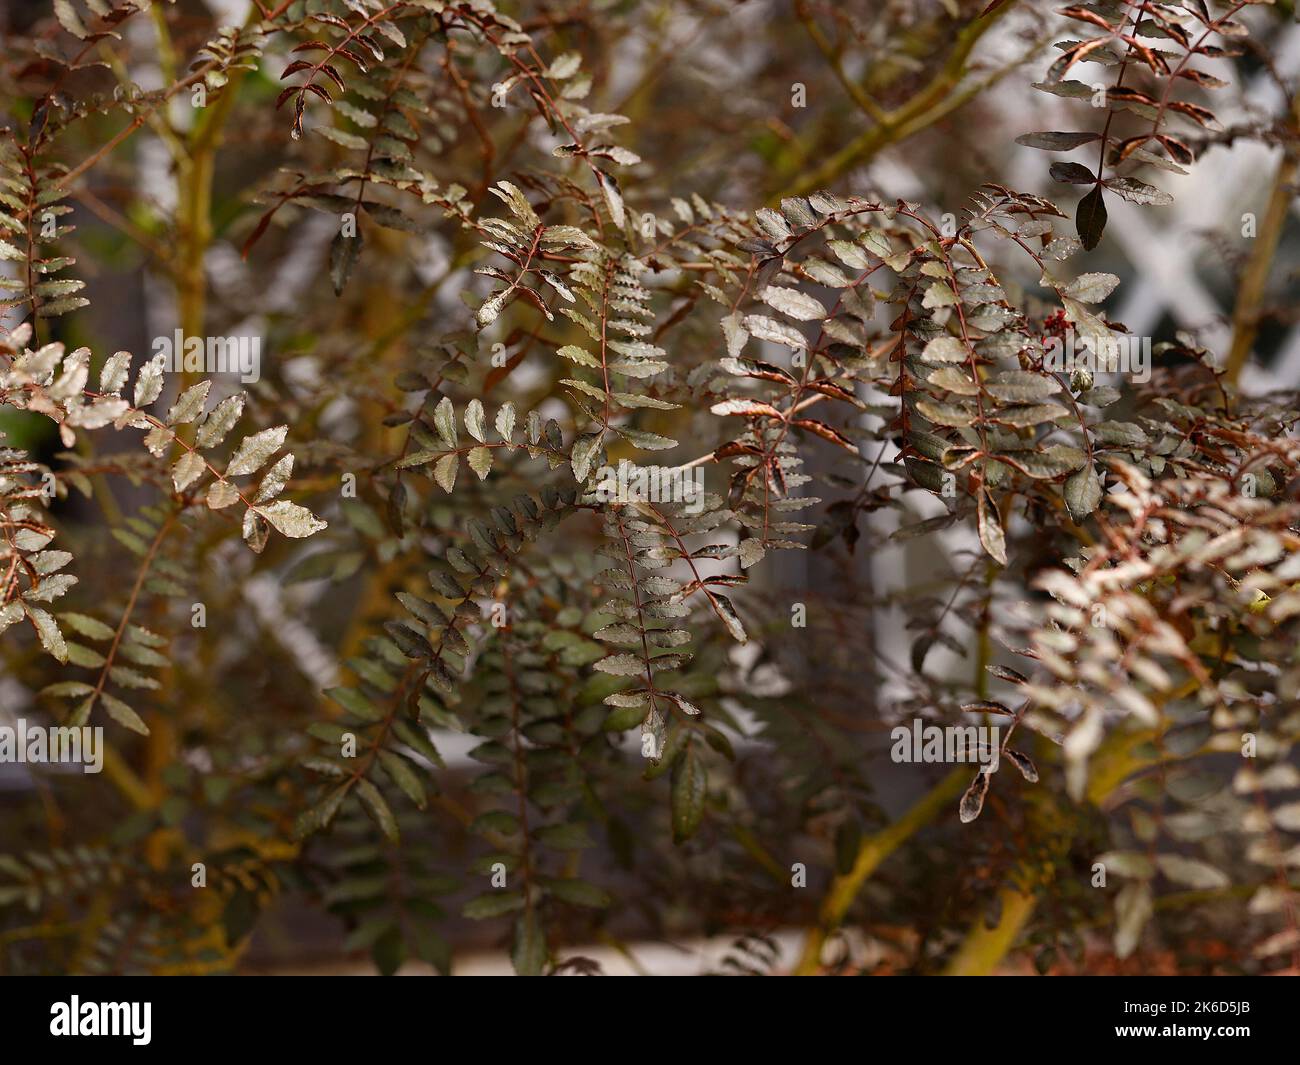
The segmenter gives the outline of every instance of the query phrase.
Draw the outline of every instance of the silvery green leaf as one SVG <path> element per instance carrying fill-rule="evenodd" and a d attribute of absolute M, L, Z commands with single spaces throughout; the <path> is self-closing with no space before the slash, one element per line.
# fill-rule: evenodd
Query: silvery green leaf
<path fill-rule="evenodd" d="M 1300 802 L 1293 802 L 1275 808 L 1272 813 L 1273 821 L 1278 827 L 1287 831 L 1300 832 Z"/>
<path fill-rule="evenodd" d="M 507 205 L 515 216 L 527 227 L 530 232 L 540 224 L 540 220 L 531 206 L 526 197 L 518 187 L 508 181 L 502 180 L 489 190 Z"/>
<path fill-rule="evenodd" d="M 1195 890 L 1213 890 L 1229 886 L 1231 882 L 1228 876 L 1220 870 L 1205 862 L 1175 854 L 1161 854 L 1156 856 L 1156 863 L 1161 873 L 1174 882 Z"/>
<path fill-rule="evenodd" d="M 201 413 L 211 386 L 211 380 L 204 380 L 186 389 L 167 413 L 165 421 L 170 426 L 192 422 Z"/>
<path fill-rule="evenodd" d="M 1096 174 L 1088 167 L 1076 162 L 1056 162 L 1051 165 L 1049 172 L 1053 179 L 1064 183 L 1077 184 L 1093 184 L 1096 180 Z"/>
<path fill-rule="evenodd" d="M 986 390 L 996 398 L 1009 403 L 1023 403 L 1034 402 L 1044 399 L 1062 390 L 1059 382 L 1052 377 L 1027 371 L 1013 370 L 1000 373 L 986 385 Z"/>
<path fill-rule="evenodd" d="M 143 366 L 137 376 L 134 394 L 134 406 L 141 409 L 153 403 L 161 392 L 163 381 L 163 370 L 165 363 L 165 355 L 161 354 L 156 356 Z"/>
<path fill-rule="evenodd" d="M 356 781 L 355 788 L 361 801 L 367 812 L 375 821 L 389 841 L 395 843 L 400 837 L 397 822 L 390 808 L 377 787 L 363 776 Z"/>
<path fill-rule="evenodd" d="M 1064 291 L 1066 295 L 1085 303 L 1098 303 L 1104 301 L 1121 282 L 1116 275 L 1108 273 L 1085 273 L 1068 284 Z"/>
<path fill-rule="evenodd" d="M 642 659 L 636 655 L 627 653 L 622 653 L 609 656 L 594 663 L 594 669 L 617 676 L 633 676 L 645 673 L 645 665 Z"/>
<path fill-rule="evenodd" d="M 257 471 L 282 446 L 287 432 L 287 424 L 257 432 L 243 439 L 226 470 L 226 477 L 244 475 Z"/>
<path fill-rule="evenodd" d="M 1119 400 L 1122 394 L 1119 390 L 1109 386 L 1096 386 L 1079 395 L 1078 402 L 1087 406 L 1102 407 L 1111 405 Z"/>
<path fill-rule="evenodd" d="M 750 335 L 742 325 L 739 315 L 733 313 L 721 318 L 721 324 L 726 342 L 729 357 L 734 358 L 738 357 Z"/>
<path fill-rule="evenodd" d="M 291 538 L 302 538 L 310 536 L 326 527 L 327 523 L 317 517 L 304 507 L 286 500 L 280 500 L 263 507 L 258 507 L 257 511 L 280 533 Z"/>
<path fill-rule="evenodd" d="M 1142 148 L 1137 148 L 1129 154 L 1128 159 L 1135 162 L 1139 161 L 1181 175 L 1185 175 L 1189 172 L 1183 167 L 1169 159 Z"/>
<path fill-rule="evenodd" d="M 37 574 L 44 575 L 58 571 L 72 561 L 73 556 L 71 552 L 59 550 L 47 550 L 33 556 L 29 560 Z"/>
<path fill-rule="evenodd" d="M 24 607 L 28 617 L 36 631 L 42 646 L 48 653 L 61 663 L 66 663 L 68 658 L 68 649 L 64 638 L 53 616 L 43 609 L 29 605 Z"/>
<path fill-rule="evenodd" d="M 770 285 L 762 292 L 761 297 L 768 305 L 794 319 L 801 321 L 820 321 L 827 317 L 827 310 L 817 299 L 796 289 Z"/>
<path fill-rule="evenodd" d="M 949 403 L 943 403 L 928 399 L 924 399 L 916 401 L 916 409 L 925 417 L 937 425 L 962 428 L 972 426 L 978 412 L 974 407 L 968 408 Z"/>
<path fill-rule="evenodd" d="M 920 356 L 922 361 L 934 363 L 955 363 L 968 361 L 969 354 L 964 343 L 958 338 L 944 335 L 935 338 L 927 343 Z"/>
<path fill-rule="evenodd" d="M 990 502 L 987 493 L 981 492 L 978 500 L 977 513 L 977 522 L 979 538 L 989 555 L 1002 566 L 1006 566 L 1008 561 L 1006 552 L 1005 537 L 997 508 Z"/>
<path fill-rule="evenodd" d="M 455 420 L 454 407 L 450 398 L 445 396 L 439 401 L 434 412 L 434 424 L 439 436 L 444 444 L 449 448 L 453 448 L 457 446 L 458 435 Z"/>
<path fill-rule="evenodd" d="M 145 446 L 154 456 L 161 456 L 175 438 L 175 434 L 167 427 L 159 425 L 152 427 L 143 440 Z"/>
<path fill-rule="evenodd" d="M 339 786 L 318 803 L 304 811 L 296 818 L 293 835 L 300 839 L 328 826 L 337 812 L 348 792 L 347 786 Z"/>
<path fill-rule="evenodd" d="M 594 368 L 600 366 L 600 362 L 596 357 L 579 346 L 573 345 L 565 345 L 557 349 L 557 354 L 577 364 Z"/>
<path fill-rule="evenodd" d="M 1037 783 L 1039 779 L 1038 771 L 1032 760 L 1026 755 L 1014 749 L 1007 748 L 1002 751 L 1002 756 L 1015 765 L 1025 779 L 1031 783 Z"/>
<path fill-rule="evenodd" d="M 20 528 L 11 532 L 13 539 L 13 544 L 20 552 L 32 552 L 37 551 L 46 546 L 53 538 L 53 533 L 34 529 Z"/>
<path fill-rule="evenodd" d="M 673 701 L 683 712 L 693 716 L 698 716 L 701 712 L 700 708 L 692 703 L 679 693 L 674 691 L 664 691 L 662 694 Z"/>
<path fill-rule="evenodd" d="M 239 493 L 236 487 L 227 481 L 217 479 L 209 488 L 206 500 L 208 507 L 215 510 L 223 509 L 239 500 Z"/>
<path fill-rule="evenodd" d="M 1173 203 L 1173 197 L 1154 186 L 1133 178 L 1110 178 L 1105 181 L 1106 188 L 1118 194 L 1122 198 L 1139 205 L 1165 206 Z"/>
<path fill-rule="evenodd" d="M 274 464 L 264 477 L 259 487 L 258 493 L 254 501 L 259 504 L 272 500 L 283 490 L 289 479 L 294 465 L 294 455 L 291 453 L 284 456 Z"/>
<path fill-rule="evenodd" d="M 492 450 L 484 445 L 470 450 L 467 457 L 467 462 L 471 469 L 479 476 L 480 480 L 484 480 L 490 471 L 493 460 Z"/>
<path fill-rule="evenodd" d="M 1063 80 L 1059 81 L 1048 81 L 1040 83 L 1032 83 L 1031 87 L 1039 91 L 1066 98 L 1087 99 L 1095 94 L 1095 89 L 1087 83 L 1075 80 Z"/>
<path fill-rule="evenodd" d="M 1149 437 L 1142 427 L 1134 423 L 1115 421 L 1108 421 L 1099 423 L 1091 428 L 1094 437 L 1104 443 L 1114 445 L 1136 447 L 1146 445 L 1149 441 Z"/>
<path fill-rule="evenodd" d="M 643 450 L 667 450 L 678 446 L 678 441 L 664 436 L 643 430 L 633 429 L 629 427 L 620 427 L 615 431 L 635 446 Z"/>
<path fill-rule="evenodd" d="M 1287 927 L 1265 938 L 1253 948 L 1252 953 L 1256 958 L 1262 958 L 1286 952 L 1293 952 L 1300 947 L 1300 928 Z"/>
<path fill-rule="evenodd" d="M 424 788 L 410 762 L 397 753 L 382 748 L 377 754 L 383 769 L 387 775 L 410 800 L 419 808 L 424 809 L 427 800 Z"/>
<path fill-rule="evenodd" d="M 971 377 L 968 369 L 964 366 L 946 365 L 928 375 L 926 379 L 927 383 L 960 396 L 974 396 L 980 393 L 980 385 Z"/>
<path fill-rule="evenodd" d="M 436 482 L 445 492 L 450 493 L 454 486 L 458 468 L 459 456 L 454 451 L 445 455 L 436 462 L 434 469 L 434 478 Z"/>
<path fill-rule="evenodd" d="M 808 348 L 808 341 L 797 329 L 781 321 L 762 315 L 747 315 L 744 320 L 744 327 L 752 335 L 762 340 L 770 341 L 797 350 Z"/>
<path fill-rule="evenodd" d="M 525 903 L 520 891 L 494 890 L 478 896 L 466 903 L 462 909 L 463 916 L 476 920 L 500 916 L 524 907 Z"/>
<path fill-rule="evenodd" d="M 885 232 L 874 228 L 868 230 L 859 238 L 862 244 L 870 251 L 882 259 L 887 259 L 893 256 L 893 249 L 888 236 Z"/>
<path fill-rule="evenodd" d="M 83 391 L 89 378 L 89 370 L 90 350 L 85 347 L 79 347 L 69 354 L 63 360 L 59 377 L 49 389 L 50 395 L 61 400 L 71 400 Z"/>
<path fill-rule="evenodd" d="M 848 209 L 851 204 L 833 193 L 826 190 L 820 190 L 809 195 L 808 200 L 810 205 L 816 210 L 824 215 L 834 214 Z"/>
<path fill-rule="evenodd" d="M 922 304 L 925 309 L 938 309 L 958 303 L 957 297 L 948 283 L 941 281 L 936 281 L 927 288 Z"/>
<path fill-rule="evenodd" d="M 512 402 L 506 402 L 498 411 L 495 422 L 495 427 L 498 434 L 504 441 L 511 442 L 516 416 L 515 408 Z"/>
<path fill-rule="evenodd" d="M 244 513 L 242 524 L 242 537 L 254 553 L 260 553 L 264 548 L 269 538 L 270 525 L 255 508 L 249 507 Z"/>
<path fill-rule="evenodd" d="M 616 145 L 606 145 L 590 151 L 591 155 L 607 158 L 621 165 L 628 166 L 633 166 L 642 162 L 641 157 L 634 152 L 624 147 Z"/>
<path fill-rule="evenodd" d="M 604 171 L 597 168 L 596 176 L 610 213 L 611 219 L 615 227 L 621 230 L 624 224 L 625 216 L 623 201 L 616 179 Z"/>
<path fill-rule="evenodd" d="M 95 618 L 84 614 L 73 612 L 62 612 L 59 617 L 69 629 L 89 639 L 99 641 L 111 639 L 115 633 L 114 629 Z"/>
<path fill-rule="evenodd" d="M 694 835 L 703 817 L 707 792 L 707 775 L 703 757 L 692 742 L 673 764 L 670 791 L 673 837 L 675 842 L 681 842 Z"/>
<path fill-rule="evenodd" d="M 594 241 L 584 231 L 577 227 L 566 225 L 548 226 L 543 234 L 543 242 L 551 245 L 589 248 L 593 249 L 597 247 Z"/>
<path fill-rule="evenodd" d="M 199 427 L 196 437 L 196 446 L 204 449 L 216 446 L 221 443 L 242 414 L 245 398 L 241 393 L 220 401 L 208 414 Z"/>
<path fill-rule="evenodd" d="M 1147 855 L 1134 851 L 1110 851 L 1098 856 L 1097 861 L 1105 867 L 1107 873 L 1113 873 L 1122 877 L 1134 879 L 1150 879 L 1155 875 L 1156 869 L 1154 863 Z"/>
<path fill-rule="evenodd" d="M 20 602 L 15 600 L 10 602 L 0 609 L 0 632 L 1 634 L 23 617 L 23 610 Z"/>
<path fill-rule="evenodd" d="M 841 289 L 847 288 L 852 284 L 852 280 L 848 277 L 837 267 L 817 257 L 811 257 L 804 262 L 804 272 L 819 284 L 829 288 Z"/>
<path fill-rule="evenodd" d="M 763 400 L 755 399 L 734 398 L 721 401 L 713 404 L 709 409 L 712 414 L 720 416 L 764 416 L 778 419 L 782 417 L 782 412 L 771 404 Z"/>
<path fill-rule="evenodd" d="M 1127 957 L 1135 950 L 1144 928 L 1153 913 L 1153 903 L 1149 881 L 1141 880 L 1124 885 L 1116 899 L 1116 920 L 1115 947 L 1116 953 L 1121 959 Z"/>
<path fill-rule="evenodd" d="M 962 796 L 959 805 L 959 818 L 962 823 L 971 823 L 979 817 L 988 791 L 990 774 L 982 767 L 976 774 L 974 778 Z"/>
<path fill-rule="evenodd" d="M 1051 403 L 1032 404 L 1004 407 L 991 416 L 992 420 L 1017 428 L 1024 428 L 1037 425 L 1054 420 L 1066 413 L 1063 407 Z"/>
<path fill-rule="evenodd" d="M 663 359 L 667 354 L 664 349 L 656 345 L 637 340 L 624 341 L 616 340 L 609 340 L 606 345 L 610 350 L 634 360 L 652 360 Z"/>
<path fill-rule="evenodd" d="M 125 727 L 142 735 L 149 735 L 150 731 L 148 727 L 135 711 L 123 701 L 104 691 L 100 697 L 102 704 L 111 718 Z"/>
<path fill-rule="evenodd" d="M 1070 151 L 1080 146 L 1100 139 L 1100 134 L 1093 132 L 1041 132 L 1021 135 L 1015 139 L 1017 144 L 1045 151 Z"/>
<path fill-rule="evenodd" d="M 741 567 L 746 569 L 751 567 L 762 559 L 766 553 L 766 549 L 761 539 L 754 537 L 749 537 L 740 541 L 738 548 Z"/>
<path fill-rule="evenodd" d="M 56 17 L 63 28 L 79 40 L 86 40 L 90 34 L 73 4 L 70 0 L 54 0 L 53 6 Z"/>
<path fill-rule="evenodd" d="M 62 597 L 68 590 L 78 582 L 78 578 L 71 574 L 64 574 L 56 573 L 44 578 L 33 588 L 23 594 L 23 599 L 28 602 L 51 602 L 55 599 Z"/>
<path fill-rule="evenodd" d="M 781 241 L 790 236 L 791 232 L 785 219 L 777 212 L 769 208 L 765 207 L 757 210 L 754 215 L 760 226 L 770 239 L 774 241 Z"/>
<path fill-rule="evenodd" d="M 1095 466 L 1090 463 L 1074 473 L 1065 481 L 1063 489 L 1064 498 L 1072 518 L 1077 522 L 1082 520 L 1094 512 L 1102 499 L 1102 485 Z"/>
<path fill-rule="evenodd" d="M 479 399 L 475 398 L 470 401 L 465 410 L 464 417 L 465 427 L 472 437 L 481 443 L 486 442 L 485 421 L 485 414 L 483 405 Z"/>
<path fill-rule="evenodd" d="M 1016 462 L 1027 472 L 1028 476 L 1036 478 L 1052 478 L 1078 470 L 1083 466 L 1087 459 L 1086 453 L 1080 449 L 1067 445 L 1054 445 L 1035 452 L 1015 452 L 1007 454 L 1007 459 Z"/>
<path fill-rule="evenodd" d="M 106 360 L 101 370 L 99 382 L 100 392 L 116 395 L 126 383 L 131 360 L 131 353 L 126 351 L 118 351 Z"/>
<path fill-rule="evenodd" d="M 571 466 L 574 477 L 580 484 L 586 482 L 592 461 L 604 439 L 603 431 L 597 433 L 580 436 L 573 444 L 571 456 Z"/>
<path fill-rule="evenodd" d="M 89 376 L 89 349 L 81 347 L 68 354 L 62 361 L 59 377 L 49 389 L 50 395 L 61 400 L 68 400 L 79 394 L 84 388 Z M 42 311 L 49 304 L 42 304 Z"/>
<path fill-rule="evenodd" d="M 788 197 L 781 200 L 781 212 L 795 231 L 815 226 L 817 222 L 817 216 L 809 200 L 801 197 Z"/>
<path fill-rule="evenodd" d="M 744 627 L 730 599 L 723 595 L 711 592 L 709 599 L 717 611 L 724 625 L 733 639 L 742 644 L 747 642 L 748 638 Z"/>
<path fill-rule="evenodd" d="M 99 397 L 86 406 L 70 408 L 67 423 L 88 429 L 100 428 L 117 420 L 130 411 L 129 405 L 124 399 L 113 397 Z"/>
<path fill-rule="evenodd" d="M 511 293 L 506 289 L 488 298 L 480 307 L 476 315 L 477 319 L 482 326 L 490 325 L 499 315 Z"/>
<path fill-rule="evenodd" d="M 618 622 L 600 628 L 593 634 L 594 638 L 603 642 L 632 646 L 640 643 L 645 631 L 638 626 L 625 622 Z"/>
<path fill-rule="evenodd" d="M 318 125 L 314 127 L 314 131 L 331 141 L 345 148 L 358 151 L 364 151 L 367 147 L 367 141 L 359 135 L 328 125 Z M 346 242 L 347 238 L 340 232 L 335 238 L 336 242 L 342 241 Z M 336 293 L 341 288 L 336 282 Z M 346 282 L 346 274 L 342 279 Z"/>
<path fill-rule="evenodd" d="M 206 470 L 206 463 L 200 454 L 196 451 L 186 451 L 173 467 L 172 476 L 174 487 L 177 492 L 182 492 L 194 482 Z"/>
<path fill-rule="evenodd" d="M 827 242 L 827 247 L 842 263 L 851 268 L 859 271 L 868 269 L 871 264 L 871 259 L 867 252 L 858 244 L 842 239 L 832 239 Z"/>
<path fill-rule="evenodd" d="M 340 228 L 329 245 L 329 274 L 330 282 L 334 287 L 334 295 L 342 295 L 358 259 L 365 241 L 360 229 L 349 231 Z M 354 134 L 347 134 L 338 129 L 335 134 L 345 142 L 349 138 L 362 139 Z"/>
<path fill-rule="evenodd" d="M 393 23 L 383 19 L 375 24 L 375 29 L 399 48 L 404 49 L 407 47 L 407 39 L 400 29 Z"/>
<path fill-rule="evenodd" d="M 547 270 L 539 271 L 544 280 L 565 300 L 570 303 L 576 302 L 572 291 L 562 278 L 552 271 Z"/>

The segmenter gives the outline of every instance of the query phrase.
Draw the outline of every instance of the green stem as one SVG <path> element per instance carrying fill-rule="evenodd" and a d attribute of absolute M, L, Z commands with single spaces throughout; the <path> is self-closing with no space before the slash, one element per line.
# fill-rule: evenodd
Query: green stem
<path fill-rule="evenodd" d="M 950 976 L 975 975 L 990 975 L 1011 947 L 1032 913 L 1036 903 L 1036 897 L 1011 886 L 1005 886 L 999 892 L 1001 915 L 996 925 L 990 929 L 979 918 L 943 973 Z"/>
<path fill-rule="evenodd" d="M 1284 146 L 1282 157 L 1276 170 L 1268 203 L 1254 246 L 1239 284 L 1233 315 L 1233 337 L 1224 372 L 1226 382 L 1235 384 L 1250 355 L 1259 332 L 1260 318 L 1270 272 L 1281 238 L 1292 200 L 1296 194 L 1295 185 L 1300 172 L 1300 155 Z M 1292 126 L 1300 125 L 1300 94 L 1292 103 Z"/>

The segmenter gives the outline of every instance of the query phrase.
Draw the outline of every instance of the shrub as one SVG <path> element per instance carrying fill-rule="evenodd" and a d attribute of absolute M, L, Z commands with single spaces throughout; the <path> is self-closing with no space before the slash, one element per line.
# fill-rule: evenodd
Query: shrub
<path fill-rule="evenodd" d="M 448 971 L 453 946 L 506 942 L 518 973 L 593 971 L 581 943 L 694 932 L 734 935 L 731 971 L 855 966 L 827 942 L 867 918 L 895 969 L 988 973 L 1014 943 L 1042 969 L 1161 963 L 1151 948 L 1173 942 L 1190 970 L 1267 971 L 1300 967 L 1296 620 L 1299 610 L 1296 397 L 1242 390 L 1242 371 L 1286 309 L 1271 303 L 1270 281 L 1297 175 L 1296 107 L 1221 130 L 1206 101 L 1260 65 L 1292 92 L 1261 46 L 1284 21 L 1283 5 L 1099 2 L 1044 15 L 1012 1 L 890 5 L 859 14 L 833 5 L 613 5 L 496 5 L 489 0 L 262 0 L 233 28 L 196 5 L 60 0 L 5 39 L 0 246 L 8 329 L 0 336 L 2 697 L 16 728 L 102 727 L 102 776 L 40 764 L 4 819 L 0 939 L 8 971 L 225 972 L 302 907 L 323 911 L 385 973 L 414 958 Z M 1232 334 L 1220 353 L 1191 330 L 1136 337 L 1112 317 L 1119 276 L 1094 266 L 1119 203 L 1163 207 L 1208 148 L 1255 140 L 1278 147 L 1270 203 L 1235 250 Z M 1073 128 L 1020 134 L 1019 145 L 1072 158 L 1049 167 L 1071 209 L 991 173 L 992 133 L 954 156 L 955 114 L 983 115 L 999 83 L 1035 79 Z M 975 767 L 894 769 L 924 725 L 960 727 Z M 935 177 L 923 204 L 855 183 L 867 163 L 888 153 Z M 903 580 L 877 588 L 862 562 L 902 557 Z M 806 928 L 801 959 L 777 960 L 774 932 Z M 1029 52 L 984 59 L 994 29 Z M 906 631 L 906 663 L 884 644 Z"/>

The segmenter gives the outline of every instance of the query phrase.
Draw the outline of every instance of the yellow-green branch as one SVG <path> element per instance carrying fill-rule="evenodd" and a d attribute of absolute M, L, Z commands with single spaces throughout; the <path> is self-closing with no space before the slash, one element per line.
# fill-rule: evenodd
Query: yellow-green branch
<path fill-rule="evenodd" d="M 862 840 L 853 864 L 848 872 L 835 877 L 821 907 L 818 925 L 809 931 L 801 958 L 794 972 L 798 975 L 813 975 L 820 969 L 822 948 L 828 936 L 840 926 L 865 881 L 886 858 L 908 839 L 931 821 L 960 795 L 970 776 L 969 770 L 964 767 L 952 771 L 896 821 L 884 829 Z"/>

